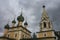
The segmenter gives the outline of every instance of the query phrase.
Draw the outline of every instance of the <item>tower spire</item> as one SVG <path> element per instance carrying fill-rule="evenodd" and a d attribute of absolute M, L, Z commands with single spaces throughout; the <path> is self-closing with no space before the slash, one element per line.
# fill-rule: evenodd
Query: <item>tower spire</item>
<path fill-rule="evenodd" d="M 48 15 L 45 9 L 45 5 L 41 6 L 43 7 L 42 18 L 48 18 Z"/>
<path fill-rule="evenodd" d="M 52 30 L 52 26 L 51 21 L 50 21 L 47 13 L 45 9 L 45 5 L 43 5 L 43 9 L 42 18 L 40 24 L 40 31 L 43 31 Z"/>

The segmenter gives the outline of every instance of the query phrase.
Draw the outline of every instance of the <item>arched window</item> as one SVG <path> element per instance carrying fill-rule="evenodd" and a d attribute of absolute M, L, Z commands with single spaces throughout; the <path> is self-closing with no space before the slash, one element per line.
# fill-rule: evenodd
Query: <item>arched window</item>
<path fill-rule="evenodd" d="M 46 22 L 44 22 L 44 28 L 46 28 Z"/>
<path fill-rule="evenodd" d="M 40 29 L 42 29 L 42 23 L 40 23 L 40 27 L 41 25 Z"/>
<path fill-rule="evenodd" d="M 46 33 L 44 33 L 45 38 L 46 37 Z"/>
<path fill-rule="evenodd" d="M 24 38 L 24 35 L 21 36 Z"/>
<path fill-rule="evenodd" d="M 15 37 L 17 37 L 17 33 L 16 32 Z"/>
<path fill-rule="evenodd" d="M 9 38 L 9 33 L 8 36 Z"/>
<path fill-rule="evenodd" d="M 50 29 L 50 22 L 48 24 Z"/>

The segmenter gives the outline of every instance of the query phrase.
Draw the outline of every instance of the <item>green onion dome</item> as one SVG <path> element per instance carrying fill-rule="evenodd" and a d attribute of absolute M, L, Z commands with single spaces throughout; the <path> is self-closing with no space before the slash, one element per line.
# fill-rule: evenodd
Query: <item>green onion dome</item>
<path fill-rule="evenodd" d="M 17 19 L 20 23 L 20 21 L 23 22 L 24 21 L 24 17 L 22 15 L 21 13 L 21 15 L 17 17 Z"/>
<path fill-rule="evenodd" d="M 25 21 L 24 25 L 28 25 L 27 21 L 26 23 Z"/>
<path fill-rule="evenodd" d="M 4 28 L 9 29 L 9 24 L 6 24 Z"/>
<path fill-rule="evenodd" d="M 15 19 L 11 22 L 15 24 L 16 23 Z"/>

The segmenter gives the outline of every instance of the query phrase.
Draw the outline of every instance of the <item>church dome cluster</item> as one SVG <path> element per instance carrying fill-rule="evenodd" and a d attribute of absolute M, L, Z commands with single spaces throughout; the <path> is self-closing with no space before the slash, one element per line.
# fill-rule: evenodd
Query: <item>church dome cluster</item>
<path fill-rule="evenodd" d="M 24 18 L 22 14 L 22 11 L 21 14 L 17 17 L 18 25 L 16 26 L 19 26 L 20 24 L 23 25 L 19 22 L 22 22 L 23 24 Z M 13 21 L 12 19 L 13 27 L 16 23 L 15 17 Z M 6 26 L 5 24 L 5 28 L 9 28 L 9 27 L 8 23 Z M 28 25 L 27 20 L 24 24 L 24 25 Z"/>

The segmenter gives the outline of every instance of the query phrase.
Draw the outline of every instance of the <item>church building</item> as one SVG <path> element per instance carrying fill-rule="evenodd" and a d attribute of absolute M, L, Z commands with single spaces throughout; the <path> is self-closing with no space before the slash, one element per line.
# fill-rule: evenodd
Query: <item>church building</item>
<path fill-rule="evenodd" d="M 5 28 L 4 33 L 4 37 L 6 37 L 18 40 L 25 38 L 31 38 L 31 32 L 27 29 L 28 25 L 27 20 L 24 24 L 24 28 L 22 24 L 24 20 L 24 18 L 21 11 L 21 16 L 20 14 L 17 18 L 18 24 L 15 26 L 16 23 L 15 18 L 12 22 L 12 27 L 9 26 L 9 24 L 6 24 L 4 28 Z"/>

